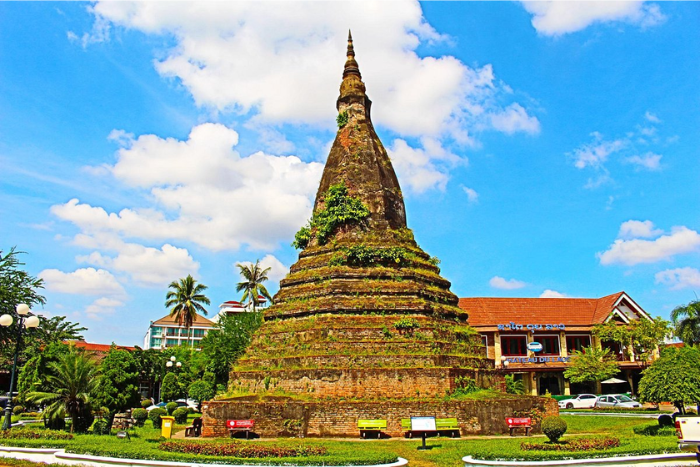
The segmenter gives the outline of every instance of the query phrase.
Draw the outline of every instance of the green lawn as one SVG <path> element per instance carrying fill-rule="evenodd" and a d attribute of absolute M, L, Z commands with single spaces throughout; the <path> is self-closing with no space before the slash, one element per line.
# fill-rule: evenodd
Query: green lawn
<path fill-rule="evenodd" d="M 266 458 L 264 463 L 283 463 L 339 465 L 354 463 L 361 464 L 389 462 L 399 456 L 409 459 L 411 467 L 462 467 L 461 457 L 468 455 L 485 459 L 507 459 L 552 460 L 566 457 L 571 458 L 668 452 L 677 452 L 676 436 L 644 436 L 633 433 L 635 427 L 652 426 L 656 424 L 656 420 L 604 416 L 600 417 L 563 416 L 569 427 L 565 440 L 574 436 L 614 436 L 620 438 L 621 446 L 606 451 L 584 452 L 520 451 L 520 445 L 523 441 L 544 443 L 546 438 L 538 436 L 528 437 L 476 437 L 460 439 L 438 438 L 429 438 L 427 444 L 433 448 L 425 452 L 417 450 L 421 440 L 392 439 L 388 440 L 358 440 L 292 439 L 242 441 L 243 443 L 289 447 L 306 446 L 325 446 L 328 451 L 327 455 L 318 457 L 278 458 L 271 462 Z M 201 463 L 211 462 L 224 463 L 255 463 L 252 459 L 227 458 L 167 452 L 158 449 L 160 431 L 150 427 L 150 421 L 147 427 L 138 429 L 130 442 L 111 436 L 76 435 L 75 439 L 69 441 L 51 440 L 14 440 L 0 439 L 0 444 L 8 445 L 64 447 L 71 452 L 130 458 L 171 460 L 196 460 Z M 215 442 L 226 443 L 231 440 L 221 439 Z M 183 429 L 181 425 L 175 429 Z"/>

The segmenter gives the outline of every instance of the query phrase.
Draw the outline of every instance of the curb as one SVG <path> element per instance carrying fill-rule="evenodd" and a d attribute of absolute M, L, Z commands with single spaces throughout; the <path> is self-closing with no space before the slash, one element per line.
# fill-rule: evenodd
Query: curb
<path fill-rule="evenodd" d="M 513 461 L 485 460 L 475 459 L 471 456 L 466 456 L 461 459 L 465 463 L 465 467 L 471 466 L 490 467 L 509 466 L 532 467 L 557 466 L 577 466 L 581 467 L 594 466 L 614 466 L 641 465 L 657 463 L 660 465 L 668 465 L 669 462 L 682 461 L 680 462 L 692 461 L 696 464 L 696 455 L 693 453 L 678 453 L 674 454 L 643 455 L 633 456 L 626 456 L 602 458 L 580 459 L 566 459 L 547 461 Z"/>
<path fill-rule="evenodd" d="M 48 449 L 13 447 L 0 446 L 0 457 L 10 457 L 23 459 L 27 456 L 13 456 L 14 453 L 41 456 L 45 458 L 34 462 L 53 463 L 58 463 L 70 465 L 78 464 L 93 467 L 114 466 L 137 467 L 253 467 L 252 465 L 212 464 L 189 462 L 160 461 L 152 460 L 130 459 L 96 456 L 70 453 L 66 453 L 64 449 Z M 389 464 L 379 464 L 363 466 L 346 466 L 349 467 L 402 467 L 408 465 L 408 460 L 399 457 L 397 462 Z M 254 467 L 280 467 L 259 464 L 255 464 Z M 323 467 L 321 466 L 302 466 L 306 467 Z"/>

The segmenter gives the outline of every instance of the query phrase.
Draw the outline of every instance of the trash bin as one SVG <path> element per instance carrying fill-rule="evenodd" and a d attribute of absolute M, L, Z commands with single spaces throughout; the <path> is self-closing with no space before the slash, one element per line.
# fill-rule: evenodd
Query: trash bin
<path fill-rule="evenodd" d="M 165 438 L 171 438 L 172 430 L 174 423 L 175 418 L 171 416 L 161 416 L 162 422 L 161 436 Z"/>

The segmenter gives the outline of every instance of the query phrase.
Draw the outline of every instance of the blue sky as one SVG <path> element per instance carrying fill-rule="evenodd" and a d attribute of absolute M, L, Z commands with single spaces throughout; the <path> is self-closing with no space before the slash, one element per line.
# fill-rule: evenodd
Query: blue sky
<path fill-rule="evenodd" d="M 212 315 L 224 300 L 237 299 L 235 263 L 259 259 L 272 268 L 272 291 L 298 254 L 289 246 L 295 232 L 308 218 L 326 154 L 334 137 L 335 103 L 341 78 L 347 29 L 352 27 L 358 62 L 371 99 L 374 123 L 393 161 L 406 198 L 408 221 L 423 249 L 442 260 L 442 270 L 459 296 L 598 297 L 624 290 L 652 315 L 667 317 L 672 307 L 692 301 L 700 287 L 697 149 L 700 145 L 699 3 L 693 2 L 357 2 L 69 3 L 1 2 L 0 15 L 0 249 L 22 249 L 27 270 L 46 281 L 47 315 L 65 315 L 87 327 L 88 341 L 139 345 L 150 321 L 165 315 L 164 299 L 168 283 L 189 273 L 209 287 Z"/>

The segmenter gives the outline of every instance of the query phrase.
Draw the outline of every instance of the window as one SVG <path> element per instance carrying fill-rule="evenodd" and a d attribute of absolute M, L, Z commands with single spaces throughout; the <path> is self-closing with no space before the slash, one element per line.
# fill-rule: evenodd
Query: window
<path fill-rule="evenodd" d="M 559 355 L 559 338 L 556 336 L 537 336 L 537 340 L 542 344 L 543 349 L 537 354 L 542 355 Z"/>
<path fill-rule="evenodd" d="M 586 335 L 573 335 L 566 337 L 567 346 L 567 350 L 570 354 L 575 351 L 579 351 L 583 352 L 583 349 L 591 346 L 590 336 Z"/>
<path fill-rule="evenodd" d="M 166 346 L 177 346 L 178 344 L 178 340 L 176 339 L 167 339 L 166 342 Z"/>
<path fill-rule="evenodd" d="M 501 347 L 502 355 L 507 356 L 527 356 L 526 345 L 526 336 L 501 336 Z"/>

